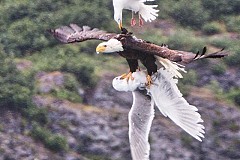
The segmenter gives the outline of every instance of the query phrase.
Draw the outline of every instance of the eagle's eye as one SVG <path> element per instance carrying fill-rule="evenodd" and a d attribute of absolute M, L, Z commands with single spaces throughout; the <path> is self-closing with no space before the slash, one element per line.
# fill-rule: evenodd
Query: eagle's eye
<path fill-rule="evenodd" d="M 103 47 L 107 47 L 107 45 L 103 45 Z"/>

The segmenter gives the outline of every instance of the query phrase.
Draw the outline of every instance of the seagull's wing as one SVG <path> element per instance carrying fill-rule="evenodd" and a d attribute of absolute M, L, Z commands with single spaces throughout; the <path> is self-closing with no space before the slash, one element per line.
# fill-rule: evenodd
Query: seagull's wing
<path fill-rule="evenodd" d="M 149 160 L 150 149 L 150 145 L 148 141 L 149 134 L 153 118 L 154 118 L 154 102 L 150 100 L 152 99 L 150 97 L 143 93 L 142 92 L 144 91 L 137 90 L 133 92 L 132 91 L 133 97 L 133 102 L 132 107 L 129 113 L 129 138 L 132 157 L 133 160 Z"/>
<path fill-rule="evenodd" d="M 106 31 L 100 30 L 96 28 L 92 29 L 90 27 L 86 26 L 80 27 L 76 24 L 70 24 L 70 26 L 63 26 L 56 29 L 50 29 L 49 31 L 55 38 L 64 43 L 70 43 L 81 42 L 89 40 L 100 40 L 107 41 L 109 40 L 117 34 L 113 33 L 106 33 Z"/>
<path fill-rule="evenodd" d="M 154 84 L 150 86 L 149 92 L 150 92 L 153 99 L 156 105 L 162 113 L 164 116 L 168 117 L 184 130 L 199 141 L 202 141 L 201 138 L 204 138 L 204 126 L 201 124 L 198 123 L 203 122 L 202 118 L 201 120 L 201 116 L 197 111 L 199 110 L 194 106 L 189 104 L 182 96 L 176 84 L 178 80 L 174 79 L 173 80 L 173 75 L 167 71 L 162 68 L 155 74 L 156 78 L 153 82 Z"/>
<path fill-rule="evenodd" d="M 119 91 L 132 91 L 133 97 L 133 103 L 130 111 L 128 116 L 129 120 L 129 137 L 131 152 L 133 160 L 148 160 L 149 158 L 150 150 L 150 146 L 148 140 L 150 130 L 152 122 L 154 115 L 154 103 L 152 99 L 146 93 L 145 87 L 146 79 L 146 75 L 143 71 L 138 71 L 133 73 L 133 75 L 131 75 L 135 78 L 132 80 L 127 81 L 126 79 L 121 79 L 120 77 L 122 76 L 116 77 L 114 78 L 112 84 L 115 89 Z M 139 90 L 138 88 L 142 88 L 144 90 Z"/>

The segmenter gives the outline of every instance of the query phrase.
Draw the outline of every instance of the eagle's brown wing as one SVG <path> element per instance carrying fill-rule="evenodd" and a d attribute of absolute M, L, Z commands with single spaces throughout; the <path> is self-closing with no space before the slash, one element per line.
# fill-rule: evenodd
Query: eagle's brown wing
<path fill-rule="evenodd" d="M 89 40 L 100 40 L 107 41 L 117 35 L 114 33 L 106 33 L 106 31 L 100 30 L 96 28 L 92 29 L 90 27 L 86 26 L 80 27 L 76 24 L 71 24 L 68 26 L 63 26 L 59 28 L 55 29 L 50 29 L 49 32 L 57 39 L 64 43 L 70 43 L 81 42 Z"/>
<path fill-rule="evenodd" d="M 139 52 L 139 53 L 143 52 L 142 53 L 154 55 L 159 56 L 163 58 L 166 58 L 172 61 L 177 62 L 189 63 L 196 60 L 206 58 L 220 58 L 224 57 L 228 55 L 228 51 L 223 50 L 223 49 L 213 53 L 206 54 L 206 47 L 204 47 L 201 53 L 196 53 L 188 52 L 184 51 L 174 50 L 169 49 L 166 45 L 161 45 L 161 46 L 148 42 L 145 41 L 141 39 L 137 39 L 137 38 L 130 35 L 120 35 L 120 38 L 118 38 L 122 43 L 124 47 L 130 50 L 132 50 L 131 49 Z"/>

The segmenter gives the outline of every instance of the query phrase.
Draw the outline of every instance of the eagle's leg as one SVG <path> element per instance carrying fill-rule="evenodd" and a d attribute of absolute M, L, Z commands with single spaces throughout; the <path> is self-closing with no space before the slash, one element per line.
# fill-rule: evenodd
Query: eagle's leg
<path fill-rule="evenodd" d="M 155 73 L 157 72 L 157 65 L 155 64 L 156 58 L 153 56 L 147 56 L 145 57 L 141 59 L 140 59 L 143 64 L 147 69 L 147 72 L 148 74 L 146 78 L 147 79 L 146 86 L 149 88 L 153 82 L 151 76 Z"/>
<path fill-rule="evenodd" d="M 135 26 L 136 25 L 136 21 L 134 17 L 134 12 L 132 11 L 131 26 Z"/>
<path fill-rule="evenodd" d="M 153 84 L 153 82 L 151 76 L 148 74 L 146 78 L 147 80 L 146 86 L 149 87 Z"/>
<path fill-rule="evenodd" d="M 136 59 L 126 59 L 129 65 L 130 71 L 128 74 L 125 74 L 121 75 L 121 79 L 127 79 L 128 82 L 129 79 L 134 80 L 134 77 L 132 77 L 132 73 L 136 71 L 139 67 L 138 64 L 138 60 Z"/>
<path fill-rule="evenodd" d="M 144 22 L 143 21 L 143 20 L 140 14 L 139 15 L 139 26 L 142 27 Z"/>

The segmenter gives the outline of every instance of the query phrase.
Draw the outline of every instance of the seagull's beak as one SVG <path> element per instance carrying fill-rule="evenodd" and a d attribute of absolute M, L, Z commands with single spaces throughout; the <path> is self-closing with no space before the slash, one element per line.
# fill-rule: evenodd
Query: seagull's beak
<path fill-rule="evenodd" d="M 104 52 L 106 49 L 107 48 L 102 45 L 98 45 L 96 48 L 96 53 L 98 54 Z"/>
<path fill-rule="evenodd" d="M 118 25 L 120 30 L 122 30 L 122 21 L 119 21 Z"/>

